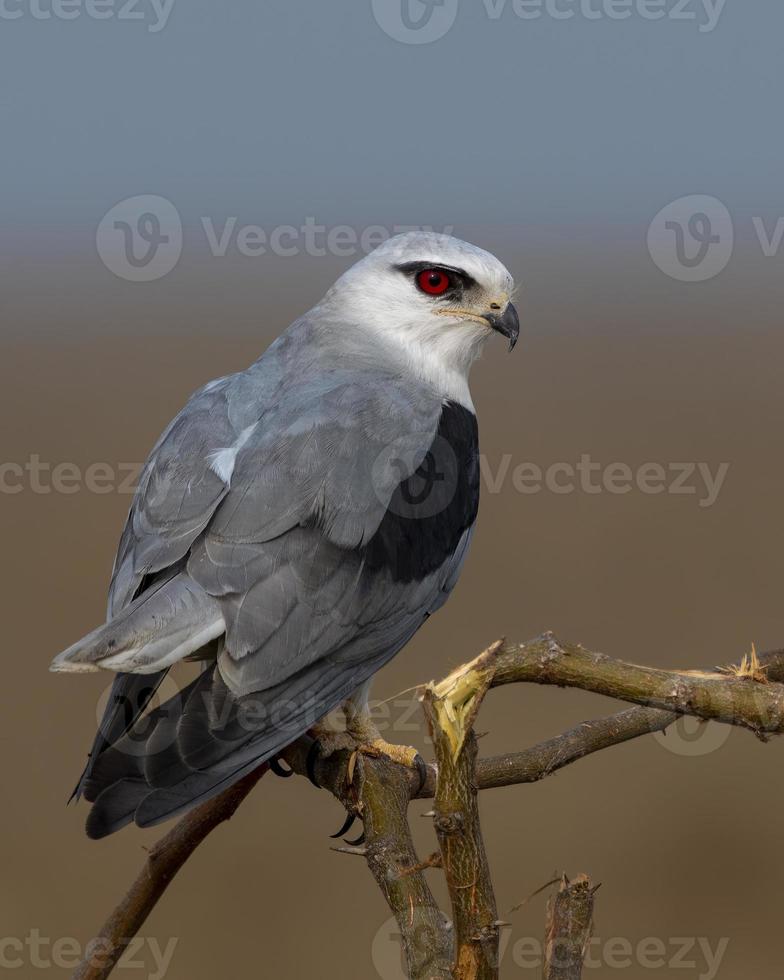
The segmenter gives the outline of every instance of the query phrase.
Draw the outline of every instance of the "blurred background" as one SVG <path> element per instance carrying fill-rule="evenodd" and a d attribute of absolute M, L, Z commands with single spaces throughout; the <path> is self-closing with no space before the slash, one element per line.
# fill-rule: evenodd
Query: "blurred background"
<path fill-rule="evenodd" d="M 4 760 L 0 894 L 0 975 L 65 977 L 162 832 L 131 829 L 97 843 L 84 838 L 85 805 L 65 807 L 94 731 L 109 677 L 48 675 L 50 657 L 103 620 L 105 591 L 136 468 L 194 387 L 247 365 L 377 239 L 409 225 L 449 230 L 500 255 L 520 284 L 521 340 L 513 356 L 491 343 L 472 380 L 484 453 L 482 506 L 473 549 L 454 598 L 376 680 L 388 737 L 427 749 L 409 687 L 449 671 L 501 635 L 524 640 L 546 629 L 612 655 L 652 665 L 711 666 L 784 643 L 781 444 L 784 275 L 780 45 L 784 8 L 775 0 L 541 0 L 370 0 L 344 5 L 276 0 L 219 5 L 201 0 L 5 0 L 0 12 L 2 358 L 0 362 L 0 527 L 5 664 L 0 731 Z M 779 977 L 784 747 L 723 726 L 683 723 L 665 737 L 651 736 L 588 758 L 538 784 L 486 792 L 480 803 L 504 930 L 502 978 L 539 975 L 545 896 L 506 912 L 560 871 L 601 880 L 588 976 L 692 976 L 702 980 Z M 364 864 L 329 850 L 343 815 L 335 801 L 302 781 L 267 778 L 188 863 L 142 930 L 143 945 L 115 975 L 173 980 L 259 977 L 400 980 L 395 926 Z M 520 686 L 491 693 L 481 716 L 483 753 L 529 745 L 618 705 L 580 692 Z M 435 845 L 424 802 L 412 805 L 412 824 L 423 856 Z"/>

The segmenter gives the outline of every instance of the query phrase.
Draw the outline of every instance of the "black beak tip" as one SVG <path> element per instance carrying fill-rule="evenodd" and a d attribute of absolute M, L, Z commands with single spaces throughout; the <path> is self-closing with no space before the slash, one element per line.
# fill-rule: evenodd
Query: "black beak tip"
<path fill-rule="evenodd" d="M 509 352 L 513 350 L 517 342 L 519 335 L 519 318 L 515 306 L 510 302 L 502 314 L 490 314 L 485 317 L 492 328 L 509 339 Z"/>

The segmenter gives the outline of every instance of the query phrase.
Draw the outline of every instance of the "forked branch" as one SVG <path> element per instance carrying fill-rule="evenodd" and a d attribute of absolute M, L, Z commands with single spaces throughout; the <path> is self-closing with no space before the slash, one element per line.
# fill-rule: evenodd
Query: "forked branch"
<path fill-rule="evenodd" d="M 416 776 L 386 760 L 360 759 L 346 749 L 318 763 L 318 782 L 365 822 L 365 843 L 362 851 L 399 924 L 411 978 L 445 978 L 451 975 L 452 939 L 423 875 L 430 863 L 417 861 L 407 820 L 407 804 L 411 796 L 436 797 L 436 822 L 447 876 L 451 881 L 458 963 L 471 963 L 487 973 L 456 973 L 456 977 L 491 976 L 497 928 L 492 887 L 478 825 L 476 790 L 539 780 L 588 754 L 669 726 L 682 714 L 748 728 L 762 739 L 784 730 L 784 649 L 752 657 L 727 670 L 663 670 L 639 666 L 591 652 L 578 645 L 561 643 L 549 632 L 526 643 L 499 642 L 437 685 L 429 685 L 425 706 L 434 734 L 439 765 L 429 764 L 425 785 L 418 789 Z M 579 688 L 637 704 L 608 718 L 588 722 L 526 750 L 477 761 L 472 725 L 487 690 L 510 683 L 537 683 Z M 264 772 L 266 765 L 187 815 L 152 849 L 144 869 L 106 923 L 73 977 L 77 980 L 105 980 L 128 944 L 179 869 L 216 825 L 230 817 Z M 292 744 L 285 756 L 296 773 L 305 774 L 308 739 Z M 467 832 L 449 832 L 456 813 Z"/>

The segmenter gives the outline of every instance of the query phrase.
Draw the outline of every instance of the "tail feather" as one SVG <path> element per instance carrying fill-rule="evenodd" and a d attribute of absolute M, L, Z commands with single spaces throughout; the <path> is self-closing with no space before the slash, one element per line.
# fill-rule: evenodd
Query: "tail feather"
<path fill-rule="evenodd" d="M 68 801 L 77 800 L 83 795 L 86 783 L 99 756 L 122 737 L 134 724 L 142 714 L 155 694 L 167 673 L 167 669 L 154 674 L 118 674 L 115 678 L 99 729 L 95 736 L 85 767 Z"/>
<path fill-rule="evenodd" d="M 149 828 L 175 817 L 212 798 L 253 770 L 264 764 L 254 759 L 226 774 L 208 774 L 196 773 L 177 786 L 158 790 L 148 793 L 137 807 L 135 813 L 135 823 L 141 828 Z"/>
<path fill-rule="evenodd" d="M 225 622 L 218 602 L 206 593 L 187 574 L 181 573 L 168 581 L 160 588 L 143 593 L 115 617 L 55 657 L 50 669 L 56 672 L 77 672 L 92 671 L 102 668 L 121 672 L 146 674 L 155 673 L 189 656 L 225 632 Z"/>
<path fill-rule="evenodd" d="M 100 839 L 133 822 L 135 811 L 149 791 L 143 779 L 128 779 L 121 780 L 103 791 L 88 815 L 86 826 L 87 835 L 92 839 Z"/>
<path fill-rule="evenodd" d="M 136 720 L 130 730 L 98 756 L 84 782 L 84 796 L 94 803 L 86 825 L 89 837 L 104 837 L 134 820 L 139 827 L 152 826 L 205 801 L 278 754 L 332 710 L 376 670 L 378 664 L 370 660 L 358 666 L 333 661 L 326 676 L 323 664 L 314 664 L 275 687 L 238 698 L 227 687 L 215 663 L 177 695 Z"/>

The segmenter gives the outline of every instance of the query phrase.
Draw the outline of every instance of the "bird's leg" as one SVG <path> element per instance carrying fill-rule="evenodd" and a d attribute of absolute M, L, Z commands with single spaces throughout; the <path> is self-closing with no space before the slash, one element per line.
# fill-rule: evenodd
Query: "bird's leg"
<path fill-rule="evenodd" d="M 371 717 L 368 700 L 370 680 L 359 687 L 342 705 L 346 720 L 346 732 L 357 742 L 357 751 L 372 757 L 386 757 L 399 764 L 416 769 L 419 774 L 421 788 L 426 778 L 426 765 L 419 752 L 413 747 L 391 743 L 385 740 Z"/>
<path fill-rule="evenodd" d="M 357 746 L 353 738 L 344 731 L 336 731 L 326 720 L 316 724 L 308 731 L 313 740 L 306 757 L 306 769 L 308 777 L 315 787 L 321 788 L 317 778 L 316 770 L 318 759 L 327 758 L 336 751 L 347 749 L 353 752 L 357 752 Z M 358 816 L 358 812 L 347 808 L 347 815 L 344 822 L 336 833 L 329 835 L 333 839 L 341 837 L 350 830 Z M 350 841 L 344 838 L 346 843 L 355 846 L 364 842 L 364 831 L 356 841 Z"/>
<path fill-rule="evenodd" d="M 316 776 L 316 766 L 318 759 L 328 757 L 336 751 L 347 749 L 372 757 L 385 757 L 394 762 L 417 771 L 419 778 L 419 784 L 415 796 L 427 780 L 427 765 L 417 749 L 413 747 L 392 743 L 385 740 L 371 717 L 368 701 L 370 681 L 367 681 L 354 691 L 350 697 L 343 702 L 342 709 L 345 719 L 345 731 L 336 730 L 325 721 L 319 722 L 308 731 L 314 741 L 307 755 L 307 772 L 312 783 L 320 788 Z M 349 769 L 353 773 L 353 762 Z"/>
<path fill-rule="evenodd" d="M 308 732 L 313 740 L 306 757 L 306 768 L 309 779 L 317 788 L 321 788 L 317 778 L 316 770 L 319 759 L 328 757 L 336 751 L 347 749 L 352 751 L 349 767 L 348 784 L 353 782 L 354 761 L 357 752 L 372 757 L 384 757 L 417 771 L 419 782 L 414 795 L 416 796 L 425 784 L 427 777 L 427 767 L 425 761 L 415 748 L 386 742 L 370 716 L 368 697 L 370 685 L 369 681 L 357 689 L 342 705 L 346 726 L 344 731 L 336 731 L 325 719 L 315 725 Z M 350 828 L 361 811 L 353 812 L 349 808 L 345 822 L 332 838 L 342 837 Z M 355 840 L 345 842 L 355 847 L 364 842 L 364 829 L 362 835 Z"/>
<path fill-rule="evenodd" d="M 327 722 L 318 722 L 309 729 L 309 734 L 315 741 L 319 748 L 319 756 L 326 759 L 334 753 L 344 749 L 355 749 L 354 741 L 348 731 L 336 729 Z"/>
<path fill-rule="evenodd" d="M 309 729 L 308 734 L 313 740 L 306 757 L 306 769 L 308 777 L 314 786 L 321 788 L 316 776 L 316 767 L 318 760 L 327 758 L 337 751 L 344 749 L 352 750 L 356 748 L 354 741 L 345 731 L 336 730 L 325 720 L 315 724 Z"/>

